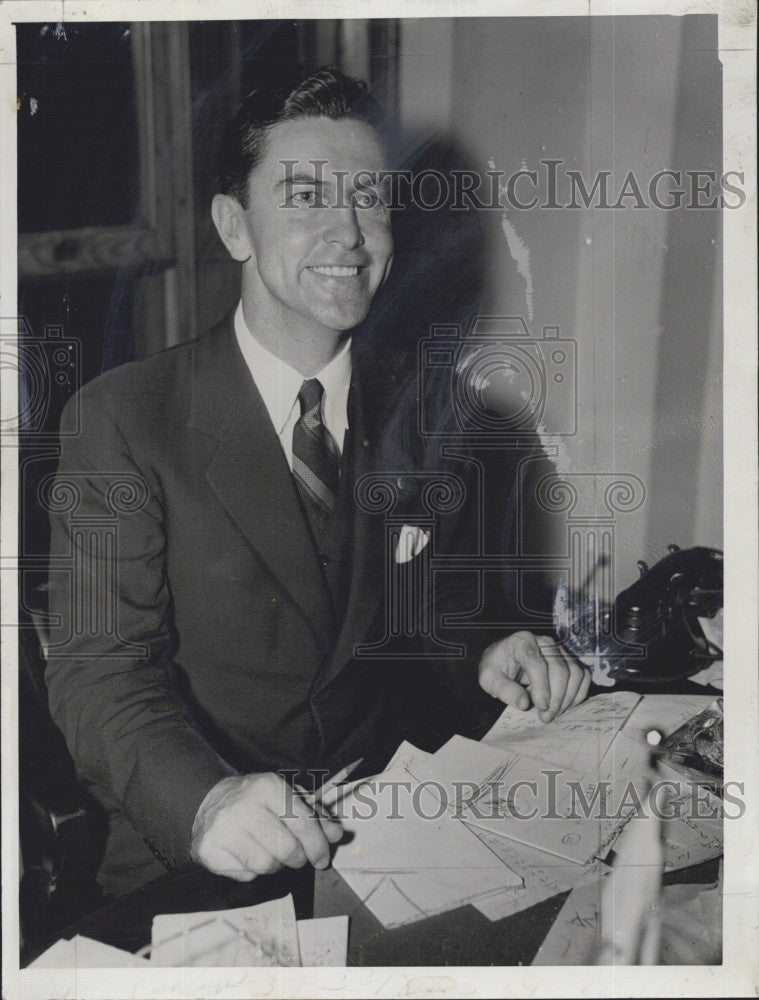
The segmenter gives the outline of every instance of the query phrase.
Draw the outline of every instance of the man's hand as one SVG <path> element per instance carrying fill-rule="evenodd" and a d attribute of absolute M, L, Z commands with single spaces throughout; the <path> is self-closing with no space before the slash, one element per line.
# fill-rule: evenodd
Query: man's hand
<path fill-rule="evenodd" d="M 193 823 L 191 853 L 194 860 L 216 874 L 222 874 L 240 881 L 250 881 L 258 875 L 272 873 L 285 866 L 297 868 L 309 862 L 317 868 L 325 868 L 329 862 L 331 844 L 337 843 L 343 836 L 342 827 L 317 806 L 310 805 L 278 775 L 272 772 L 225 778 L 213 787 L 201 804 Z"/>
<path fill-rule="evenodd" d="M 577 662 L 554 640 L 521 630 L 489 646 L 485 651 L 479 664 L 479 684 L 488 694 L 524 711 L 533 704 L 537 707 L 540 721 L 549 722 L 570 707 L 584 701 L 592 678 L 590 672 Z"/>

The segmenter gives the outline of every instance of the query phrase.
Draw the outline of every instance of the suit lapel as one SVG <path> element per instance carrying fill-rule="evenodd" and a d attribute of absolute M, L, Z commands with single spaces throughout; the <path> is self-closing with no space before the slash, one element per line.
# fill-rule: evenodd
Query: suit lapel
<path fill-rule="evenodd" d="M 219 442 L 204 472 L 208 483 L 249 544 L 253 547 L 309 624 L 323 649 L 332 646 L 335 628 L 332 604 L 287 462 L 267 411 L 238 348 L 231 320 L 198 342 L 193 395 L 188 426 L 215 437 Z"/>
<path fill-rule="evenodd" d="M 373 470 L 373 456 L 381 429 L 381 416 L 392 390 L 378 365 L 363 373 L 354 366 L 350 419 L 351 425 L 352 454 L 347 465 L 351 471 L 350 492 L 350 506 L 353 512 L 351 561 L 351 583 L 345 615 L 332 654 L 315 681 L 315 691 L 324 688 L 353 657 L 355 646 L 365 639 L 375 618 L 384 592 L 385 558 L 385 516 L 381 512 L 370 513 L 355 503 L 354 487 L 361 477 Z"/>

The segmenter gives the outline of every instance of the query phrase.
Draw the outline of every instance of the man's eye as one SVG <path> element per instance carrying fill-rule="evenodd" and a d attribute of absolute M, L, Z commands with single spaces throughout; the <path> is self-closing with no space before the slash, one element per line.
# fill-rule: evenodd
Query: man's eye
<path fill-rule="evenodd" d="M 316 202 L 316 193 L 312 188 L 299 191 L 293 191 L 291 194 L 291 200 L 294 205 L 305 207 L 313 206 Z"/>

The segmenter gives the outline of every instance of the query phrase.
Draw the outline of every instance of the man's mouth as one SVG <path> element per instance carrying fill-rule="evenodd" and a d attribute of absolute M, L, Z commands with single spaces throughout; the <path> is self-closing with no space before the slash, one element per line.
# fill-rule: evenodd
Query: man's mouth
<path fill-rule="evenodd" d="M 361 268 L 358 266 L 315 266 L 308 269 L 318 274 L 330 277 L 346 278 L 357 276 Z"/>

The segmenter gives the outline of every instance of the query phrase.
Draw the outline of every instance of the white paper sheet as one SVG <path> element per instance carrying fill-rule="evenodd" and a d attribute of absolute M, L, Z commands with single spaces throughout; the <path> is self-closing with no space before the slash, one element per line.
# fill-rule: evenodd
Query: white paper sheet
<path fill-rule="evenodd" d="M 703 862 L 719 855 L 723 850 L 722 809 L 720 800 L 705 789 L 698 790 L 678 772 L 660 760 L 657 765 L 658 779 L 662 782 L 674 781 L 674 788 L 664 787 L 658 799 L 659 807 L 665 816 L 674 813 L 674 817 L 666 820 L 663 827 L 665 842 L 665 870 L 674 870 Z M 650 747 L 646 740 L 647 734 L 653 730 L 669 735 L 691 718 L 709 706 L 714 701 L 710 695 L 645 695 L 613 743 L 599 770 L 599 777 L 613 783 L 617 801 L 630 784 L 638 788 L 644 787 L 650 759 Z"/>
<path fill-rule="evenodd" d="M 598 880 L 609 868 L 602 862 L 580 865 L 568 863 L 554 856 L 489 832 L 472 827 L 472 831 L 500 858 L 523 877 L 524 885 L 474 902 L 474 906 L 489 919 L 495 921 L 512 915 L 577 886 Z"/>
<path fill-rule="evenodd" d="M 335 916 L 297 921 L 297 928 L 301 965 L 305 967 L 345 967 L 347 963 L 349 920 L 348 916 Z"/>
<path fill-rule="evenodd" d="M 523 713 L 508 705 L 481 742 L 511 751 L 523 753 L 559 767 L 566 767 L 571 770 L 593 772 L 605 755 L 612 742 L 640 701 L 641 696 L 631 692 L 610 692 L 595 697 L 565 712 L 550 723 L 542 723 L 535 708 Z"/>
<path fill-rule="evenodd" d="M 463 811 L 467 822 L 577 864 L 585 864 L 608 851 L 625 820 L 615 812 L 613 803 L 607 814 L 592 804 L 602 790 L 594 776 L 566 770 L 554 770 L 549 766 L 522 756 L 514 766 L 489 776 L 486 784 L 493 790 Z M 581 803 L 581 799 L 591 804 L 586 812 Z"/>
<path fill-rule="evenodd" d="M 606 856 L 629 816 L 642 808 L 642 797 L 648 781 L 650 750 L 646 737 L 653 728 L 667 735 L 704 708 L 709 696 L 644 696 L 623 692 L 601 695 L 567 713 L 554 723 L 542 724 L 535 713 L 520 713 L 507 708 L 482 744 L 457 735 L 433 755 L 414 762 L 409 769 L 455 813 L 478 827 L 580 865 Z M 721 832 L 718 820 L 687 820 L 694 811 L 685 809 L 683 818 L 669 823 L 669 861 L 672 868 L 716 855 L 721 848 Z M 586 771 L 573 770 L 570 761 L 590 765 Z M 538 748 L 548 755 L 540 759 L 531 755 Z M 676 775 L 661 765 L 662 778 Z M 498 911 L 491 900 L 486 906 L 490 913 Z M 685 831 L 680 828 L 690 822 L 693 829 Z"/>
<path fill-rule="evenodd" d="M 416 766 L 415 773 L 431 795 L 435 790 L 450 808 L 452 802 L 466 822 L 577 864 L 586 864 L 611 842 L 621 822 L 609 809 L 610 818 L 603 817 L 601 809 L 590 809 L 587 816 L 583 811 L 582 802 L 591 803 L 598 794 L 597 783 L 593 776 L 524 755 L 455 736 L 431 757 Z"/>
<path fill-rule="evenodd" d="M 686 794 L 680 797 L 681 814 L 665 821 L 663 825 L 665 850 L 664 871 L 687 867 L 719 856 L 723 850 L 723 825 L 721 800 L 702 789 L 697 792 L 694 788 L 690 797 Z M 714 811 L 715 817 L 708 817 L 703 814 Z M 672 808 L 671 800 L 667 805 Z M 697 810 L 702 815 L 696 816 Z M 698 794 L 699 801 L 695 801 Z"/>
<path fill-rule="evenodd" d="M 157 915 L 153 920 L 151 962 L 153 966 L 187 967 L 191 966 L 228 967 L 287 967 L 300 965 L 297 929 L 292 895 L 244 908 L 194 913 Z"/>
<path fill-rule="evenodd" d="M 354 810 L 344 810 L 343 826 L 354 835 L 352 840 L 338 845 L 332 864 L 346 882 L 385 927 L 394 927 L 460 906 L 477 898 L 521 883 L 521 878 L 509 869 L 458 820 L 451 817 L 407 770 L 397 767 L 384 773 L 380 781 L 363 786 L 364 796 L 372 789 L 374 794 L 370 807 L 363 802 Z"/>
<path fill-rule="evenodd" d="M 454 815 L 461 815 L 464 806 L 474 798 L 478 798 L 483 784 L 491 774 L 517 764 L 520 758 L 519 754 L 478 742 L 456 734 L 434 754 L 415 759 L 406 765 L 406 769 L 423 785 L 424 789 L 432 795 Z"/>
<path fill-rule="evenodd" d="M 601 939 L 601 899 L 603 879 L 598 879 L 573 889 L 540 947 L 532 963 L 533 966 L 592 965 L 598 952 Z M 609 872 L 604 878 L 612 877 Z"/>
<path fill-rule="evenodd" d="M 413 772 L 414 766 L 420 762 L 425 760 L 432 756 L 431 754 L 418 748 L 409 742 L 403 740 L 385 769 L 385 771 L 395 770 L 397 768 L 405 768 Z"/>
<path fill-rule="evenodd" d="M 59 968 L 63 969 L 108 968 L 130 968 L 149 967 L 150 963 L 145 959 L 131 953 L 83 936 L 78 935 L 69 940 L 60 939 L 27 967 L 31 969 L 44 969 Z"/>

